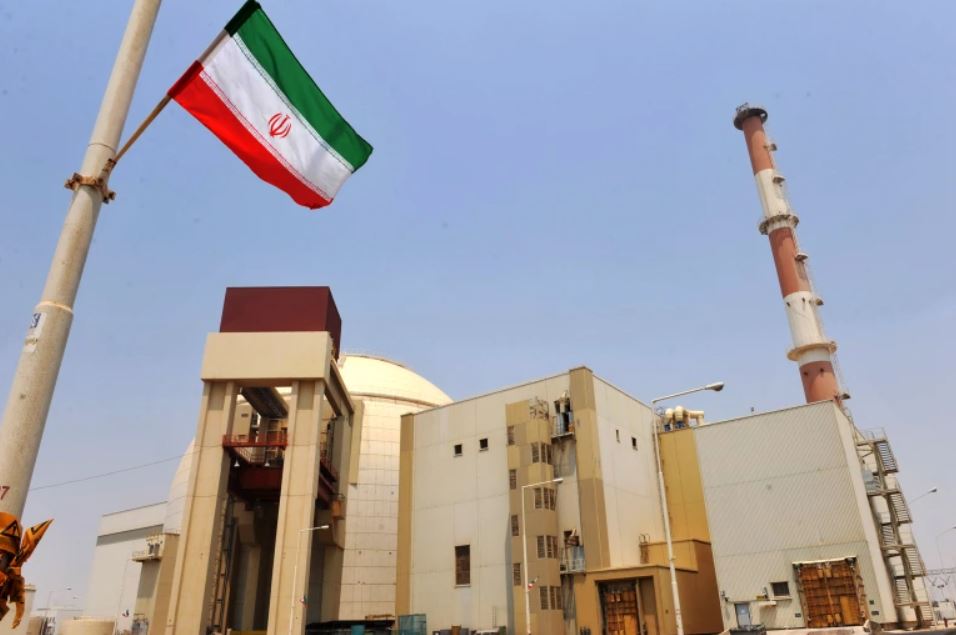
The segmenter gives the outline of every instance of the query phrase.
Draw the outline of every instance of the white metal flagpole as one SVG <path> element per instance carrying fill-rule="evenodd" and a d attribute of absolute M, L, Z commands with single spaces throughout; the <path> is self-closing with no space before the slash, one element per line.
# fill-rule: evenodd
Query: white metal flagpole
<path fill-rule="evenodd" d="M 125 32 L 119 48 L 81 168 L 67 183 L 74 191 L 41 298 L 33 313 L 14 377 L 0 428 L 0 510 L 20 517 L 24 507 L 42 435 L 73 318 L 73 307 L 101 205 L 108 194 L 107 183 L 110 171 L 104 169 L 116 152 L 161 0 L 135 0 Z"/>

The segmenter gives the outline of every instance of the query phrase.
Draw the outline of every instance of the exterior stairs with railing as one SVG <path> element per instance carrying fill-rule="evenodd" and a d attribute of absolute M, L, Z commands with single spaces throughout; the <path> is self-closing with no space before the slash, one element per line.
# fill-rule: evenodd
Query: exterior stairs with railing
<path fill-rule="evenodd" d="M 916 580 L 926 575 L 926 568 L 916 545 L 901 534 L 900 526 L 912 523 L 912 515 L 905 498 L 895 478 L 890 476 L 899 472 L 899 466 L 883 429 L 861 431 L 857 444 L 858 452 L 863 464 L 871 468 L 873 480 L 867 483 L 867 492 L 871 499 L 883 499 L 887 511 L 881 511 L 874 505 L 873 512 L 876 521 L 883 555 L 887 569 L 893 577 L 894 598 L 900 622 L 904 621 L 903 609 L 913 609 L 919 627 L 932 626 L 936 621 L 928 597 L 921 597 L 917 590 Z"/>

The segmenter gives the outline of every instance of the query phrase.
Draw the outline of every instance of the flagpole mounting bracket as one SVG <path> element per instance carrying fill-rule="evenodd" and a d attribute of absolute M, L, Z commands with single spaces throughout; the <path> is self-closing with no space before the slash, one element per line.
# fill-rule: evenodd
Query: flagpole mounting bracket
<path fill-rule="evenodd" d="M 82 175 L 78 173 L 73 173 L 71 177 L 63 184 L 65 188 L 75 191 L 81 186 L 88 186 L 96 188 L 101 194 L 103 202 L 107 204 L 114 199 L 116 195 L 114 191 L 110 190 L 107 185 L 107 178 L 103 176 L 94 177 Z"/>

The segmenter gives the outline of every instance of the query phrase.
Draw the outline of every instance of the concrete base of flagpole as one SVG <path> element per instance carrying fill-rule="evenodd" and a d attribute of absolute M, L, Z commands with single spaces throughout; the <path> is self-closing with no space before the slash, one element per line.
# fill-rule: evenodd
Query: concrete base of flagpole
<path fill-rule="evenodd" d="M 21 518 L 73 317 L 73 307 L 103 199 L 99 188 L 89 185 L 78 185 L 75 190 L 56 249 L 42 296 L 33 313 L 0 426 L 0 509 Z M 80 172 L 83 176 L 98 177 L 117 148 L 161 0 L 136 0 L 120 45 Z"/>

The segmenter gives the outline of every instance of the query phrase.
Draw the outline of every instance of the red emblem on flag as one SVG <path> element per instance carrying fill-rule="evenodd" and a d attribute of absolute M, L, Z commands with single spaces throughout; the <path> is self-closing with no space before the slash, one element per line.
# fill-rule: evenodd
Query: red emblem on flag
<path fill-rule="evenodd" d="M 269 136 L 283 138 L 287 137 L 291 130 L 291 121 L 289 116 L 281 113 L 275 113 L 269 120 Z"/>

